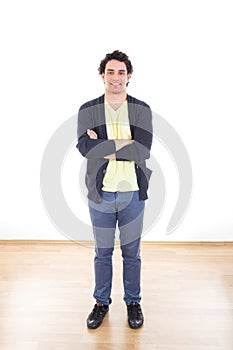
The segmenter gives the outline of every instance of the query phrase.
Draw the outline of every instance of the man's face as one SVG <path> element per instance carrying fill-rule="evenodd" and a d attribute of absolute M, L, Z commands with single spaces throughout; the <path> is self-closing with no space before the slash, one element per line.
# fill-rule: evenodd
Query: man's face
<path fill-rule="evenodd" d="M 127 69 L 125 63 L 117 60 L 110 60 L 106 65 L 104 74 L 103 72 L 102 74 L 102 78 L 105 84 L 105 89 L 112 93 L 120 93 L 125 91 L 126 89 L 126 85 L 129 81 L 131 76 L 130 74 L 127 74 Z"/>

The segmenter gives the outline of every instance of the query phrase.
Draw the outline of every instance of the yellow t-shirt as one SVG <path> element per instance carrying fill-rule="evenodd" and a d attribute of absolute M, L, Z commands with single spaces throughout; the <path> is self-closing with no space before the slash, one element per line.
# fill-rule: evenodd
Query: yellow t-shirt
<path fill-rule="evenodd" d="M 139 189 L 138 187 L 134 161 L 123 161 L 109 160 L 109 161 L 103 181 L 103 185 L 102 190 L 111 192 L 122 191 L 120 192 L 130 191 L 134 191 Z M 107 133 L 108 139 L 131 139 L 131 133 L 128 116 L 128 105 L 126 100 L 116 111 L 110 106 L 105 98 L 105 113 Z"/>

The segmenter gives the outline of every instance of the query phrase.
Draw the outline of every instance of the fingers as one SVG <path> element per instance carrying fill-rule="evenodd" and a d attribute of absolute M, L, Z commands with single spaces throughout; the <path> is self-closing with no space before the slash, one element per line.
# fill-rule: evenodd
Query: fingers
<path fill-rule="evenodd" d="M 87 135 L 92 139 L 97 139 L 98 137 L 95 131 L 88 129 L 87 131 Z"/>

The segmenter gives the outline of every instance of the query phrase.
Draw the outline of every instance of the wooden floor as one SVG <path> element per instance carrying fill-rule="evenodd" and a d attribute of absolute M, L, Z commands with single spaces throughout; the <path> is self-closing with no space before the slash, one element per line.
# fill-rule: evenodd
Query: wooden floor
<path fill-rule="evenodd" d="M 126 309 L 123 300 L 121 259 L 119 247 L 115 249 L 114 260 L 113 303 L 101 327 L 96 330 L 87 330 L 86 325 L 86 318 L 95 303 L 92 297 L 93 283 L 93 250 L 84 246 L 69 242 L 0 242 L 0 350 L 95 350 L 135 349 L 149 350 L 153 349 L 170 350 L 233 350 L 233 244 L 161 244 L 142 243 L 142 306 L 145 318 L 144 326 L 138 330 L 132 330 L 127 326 Z"/>

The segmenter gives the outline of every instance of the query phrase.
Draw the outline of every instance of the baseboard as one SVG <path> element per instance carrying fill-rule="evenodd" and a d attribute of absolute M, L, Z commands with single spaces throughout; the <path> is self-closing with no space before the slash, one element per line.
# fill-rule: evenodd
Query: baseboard
<path fill-rule="evenodd" d="M 93 241 L 84 241 L 62 240 L 40 240 L 16 239 L 9 240 L 5 239 L 7 240 L 0 240 L 0 245 L 3 244 L 32 244 L 30 245 L 39 244 L 64 244 L 77 244 L 85 246 L 88 246 L 93 245 Z M 142 245 L 194 245 L 198 245 L 196 246 L 205 245 L 233 245 L 233 241 L 142 241 Z"/>

